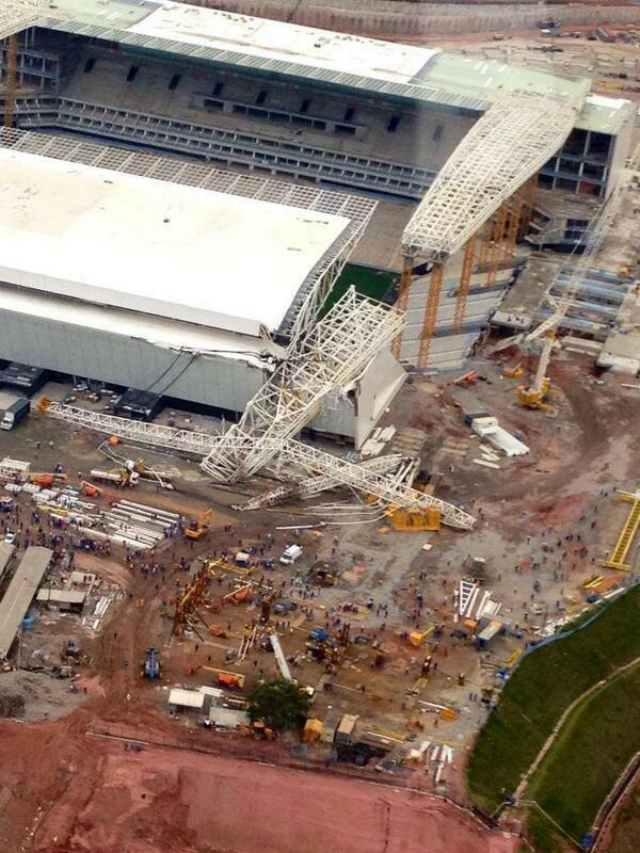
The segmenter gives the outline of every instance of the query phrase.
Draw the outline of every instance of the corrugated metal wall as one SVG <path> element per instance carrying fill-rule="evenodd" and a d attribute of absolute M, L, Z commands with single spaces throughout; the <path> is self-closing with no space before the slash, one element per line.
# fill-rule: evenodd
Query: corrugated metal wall
<path fill-rule="evenodd" d="M 242 413 L 247 402 L 265 381 L 266 373 L 243 360 L 212 356 L 177 354 L 147 341 L 81 327 L 0 309 L 0 358 L 24 363 L 73 375 L 167 395 L 183 400 L 212 406 Z M 335 400 L 312 425 L 316 429 L 350 437 L 354 435 L 353 408 L 346 399 Z"/>

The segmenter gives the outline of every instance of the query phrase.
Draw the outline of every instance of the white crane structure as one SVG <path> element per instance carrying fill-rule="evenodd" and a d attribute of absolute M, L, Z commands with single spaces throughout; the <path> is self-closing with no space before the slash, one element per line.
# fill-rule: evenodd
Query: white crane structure
<path fill-rule="evenodd" d="M 299 499 L 307 499 L 315 496 L 323 491 L 333 489 L 337 484 L 335 475 L 331 473 L 318 474 L 320 475 L 308 476 L 295 482 L 288 482 L 267 493 L 255 497 L 243 504 L 235 507 L 240 510 L 254 510 L 274 505 L 292 497 Z M 386 455 L 359 462 L 359 466 L 369 472 L 374 472 L 378 474 L 393 474 L 395 480 L 399 483 L 411 483 L 417 472 L 418 460 L 396 454 L 386 454 Z"/>
<path fill-rule="evenodd" d="M 402 321 L 397 311 L 360 296 L 351 288 L 318 323 L 300 340 L 270 379 L 248 404 L 240 423 L 221 435 L 212 435 L 133 421 L 43 399 L 39 408 L 51 417 L 152 446 L 203 457 L 202 467 L 218 482 L 234 482 L 268 465 L 276 464 L 281 470 L 285 466 L 290 477 L 295 469 L 302 471 L 301 495 L 312 495 L 324 489 L 346 486 L 373 496 L 385 504 L 419 510 L 434 507 L 439 509 L 444 523 L 460 529 L 471 529 L 475 519 L 459 508 L 407 486 L 408 471 L 405 460 L 393 456 L 391 462 L 382 458 L 371 464 L 354 464 L 293 439 L 321 410 L 323 400 L 336 389 L 345 389 L 364 371 L 373 357 L 401 328 Z M 265 496 L 257 505 L 271 504 L 291 493 L 287 488 Z"/>
<path fill-rule="evenodd" d="M 401 329 L 402 319 L 396 310 L 357 295 L 354 288 L 349 288 L 346 294 L 305 334 L 292 343 L 289 354 L 266 383 L 248 403 L 239 423 L 228 430 L 217 448 L 209 452 L 201 466 L 217 482 L 233 482 L 249 476 L 270 462 L 287 440 L 302 431 L 321 411 L 324 399 L 337 389 L 346 390 L 365 370 L 373 358 Z"/>

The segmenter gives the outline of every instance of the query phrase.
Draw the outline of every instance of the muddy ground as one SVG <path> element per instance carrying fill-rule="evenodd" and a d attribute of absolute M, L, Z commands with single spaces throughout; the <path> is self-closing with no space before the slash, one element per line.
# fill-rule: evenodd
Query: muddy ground
<path fill-rule="evenodd" d="M 500 363 L 478 362 L 482 380 L 467 390 L 419 380 L 404 389 L 391 414 L 396 425 L 423 428 L 428 434 L 422 465 L 428 474 L 436 467 L 444 474 L 437 494 L 461 505 L 479 519 L 473 532 L 400 533 L 391 531 L 386 518 L 366 521 L 351 500 L 323 519 L 327 526 L 299 533 L 305 555 L 294 567 L 282 567 L 276 560 L 295 532 L 276 528 L 317 524 L 319 518 L 306 503 L 250 514 L 230 509 L 240 497 L 269 487 L 260 479 L 232 490 L 212 489 L 194 463 L 143 454 L 179 469 L 178 492 L 169 494 L 141 485 L 132 499 L 193 516 L 209 505 L 214 508 L 207 537 L 193 547 L 180 538 L 167 541 L 152 559 L 157 565 L 126 567 L 121 552 L 106 557 L 76 552 L 74 567 L 97 574 L 114 601 L 96 631 L 92 619 L 44 612 L 22 639 L 22 663 L 46 649 L 54 658 L 65 638 L 76 637 L 87 656 L 74 692 L 43 673 L 0 672 L 0 696 L 9 697 L 2 713 L 21 722 L 4 722 L 0 736 L 2 799 L 0 839 L 5 850 L 230 851 L 277 850 L 362 849 L 384 843 L 385 814 L 407 826 L 406 837 L 394 829 L 387 850 L 414 850 L 420 838 L 430 838 L 428 851 L 507 850 L 506 840 L 470 834 L 454 810 L 403 790 L 434 791 L 433 768 L 396 769 L 393 795 L 347 777 L 381 780 L 372 768 L 325 767 L 330 747 L 301 747 L 293 736 L 271 744 L 203 730 L 199 715 L 168 716 L 168 688 L 214 684 L 214 676 L 205 670 L 187 675 L 196 666 L 231 668 L 246 675 L 245 694 L 255 683 L 276 673 L 272 652 L 256 649 L 241 663 L 228 664 L 226 652 L 239 646 L 244 626 L 259 615 L 257 602 L 204 610 L 204 619 L 227 636 L 171 637 L 173 604 L 202 558 L 250 545 L 276 558 L 275 570 L 257 572 L 297 608 L 276 626 L 286 653 L 292 658 L 304 651 L 310 628 L 321 626 L 334 634 L 338 619 L 351 621 L 351 635 L 363 639 L 346 647 L 335 672 L 327 675 L 323 664 L 303 658 L 292 670 L 297 679 L 318 689 L 312 713 L 321 719 L 343 712 L 357 713 L 367 728 L 416 743 L 424 739 L 454 747 L 453 761 L 437 790 L 463 803 L 462 772 L 467 751 L 488 710 L 477 698 L 514 653 L 536 639 L 545 623 L 586 604 L 582 582 L 602 571 L 601 560 L 614 543 L 627 512 L 613 490 L 637 488 L 640 470 L 632 429 L 640 411 L 640 396 L 611 375 L 596 385 L 587 360 L 563 354 L 552 363 L 551 375 L 558 388 L 559 416 L 553 419 L 514 406 L 514 382 L 500 378 Z M 97 437 L 33 415 L 18 431 L 1 434 L 1 454 L 31 460 L 42 471 L 63 463 L 74 482 L 93 466 L 105 467 Z M 469 640 L 455 637 L 454 593 L 470 556 L 486 559 L 485 585 L 500 602 L 511 629 L 480 654 Z M 488 411 L 531 447 L 529 456 L 500 461 L 498 471 L 477 465 L 479 441 L 463 423 L 463 411 Z M 170 744 L 133 754 L 98 734 L 123 732 Z M 141 680 L 139 666 L 149 645 L 160 648 L 164 671 L 160 685 Z M 339 575 L 337 586 L 323 589 L 304 582 L 311 565 L 324 562 Z M 414 649 L 405 633 L 443 624 L 441 638 Z M 268 763 L 313 768 L 306 777 L 281 766 L 277 771 L 239 760 L 257 757 Z M 233 588 L 233 574 L 212 582 L 211 603 Z M 430 653 L 437 665 L 423 684 L 419 682 L 423 660 Z M 454 720 L 444 721 L 424 702 L 453 708 Z M 465 455 L 442 453 L 450 441 L 469 444 Z M 283 808 L 304 790 L 306 808 Z M 192 755 L 193 745 L 223 757 Z M 210 814 L 220 800 L 224 805 L 218 822 Z M 188 572 L 175 567 L 182 557 L 191 564 Z M 283 830 L 274 849 L 273 826 Z M 372 832 L 348 835 L 354 825 Z M 272 827 L 262 815 L 279 815 Z M 381 652 L 385 665 L 372 667 Z"/>

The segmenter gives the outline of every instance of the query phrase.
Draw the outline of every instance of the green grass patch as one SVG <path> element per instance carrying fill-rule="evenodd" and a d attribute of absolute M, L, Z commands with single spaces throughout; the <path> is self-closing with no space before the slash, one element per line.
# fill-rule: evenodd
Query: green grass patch
<path fill-rule="evenodd" d="M 467 783 L 470 794 L 481 808 L 491 812 L 509 795 L 515 791 L 522 776 L 531 765 L 563 712 L 572 702 L 599 681 L 604 679 L 621 666 L 640 656 L 640 585 L 614 600 L 593 623 L 572 634 L 540 648 L 524 658 L 502 692 L 498 706 L 480 732 L 467 769 Z"/>
<path fill-rule="evenodd" d="M 566 853 L 567 849 L 567 844 L 561 839 L 563 838 L 551 821 L 547 818 L 537 809 L 531 808 L 528 815 L 527 820 L 528 837 L 535 850 L 547 853 Z"/>
<path fill-rule="evenodd" d="M 570 835 L 577 840 L 590 830 L 599 808 L 621 773 L 632 757 L 640 748 L 640 667 L 637 665 L 611 679 L 609 683 L 586 699 L 572 713 L 527 788 L 526 799 L 535 801 Z"/>
<path fill-rule="evenodd" d="M 395 274 L 366 267 L 351 264 L 347 264 L 338 278 L 331 292 L 326 300 L 321 312 L 323 316 L 344 294 L 350 285 L 355 285 L 357 292 L 365 296 L 378 300 L 382 299 L 393 282 L 399 277 Z"/>

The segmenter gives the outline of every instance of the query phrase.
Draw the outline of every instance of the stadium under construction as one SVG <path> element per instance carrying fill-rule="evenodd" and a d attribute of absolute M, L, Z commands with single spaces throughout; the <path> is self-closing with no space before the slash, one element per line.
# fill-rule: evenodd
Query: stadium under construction
<path fill-rule="evenodd" d="M 303 427 L 351 439 L 360 448 L 411 370 L 459 369 L 526 262 L 525 244 L 574 246 L 582 241 L 590 214 L 614 191 L 629 152 L 635 112 L 631 102 L 591 94 L 589 81 L 433 49 L 385 42 L 169 2 L 113 0 L 9 0 L 0 12 L 5 127 L 0 136 L 0 158 L 4 176 L 0 214 L 0 358 L 87 379 L 152 392 L 240 416 L 269 383 L 277 386 L 282 364 L 316 353 L 324 371 L 322 382 L 308 384 L 305 414 L 288 431 L 289 438 Z M 380 273 L 387 310 L 346 297 L 317 323 L 339 276 L 349 285 L 349 259 Z M 338 376 L 337 365 L 355 347 L 364 355 Z"/>

